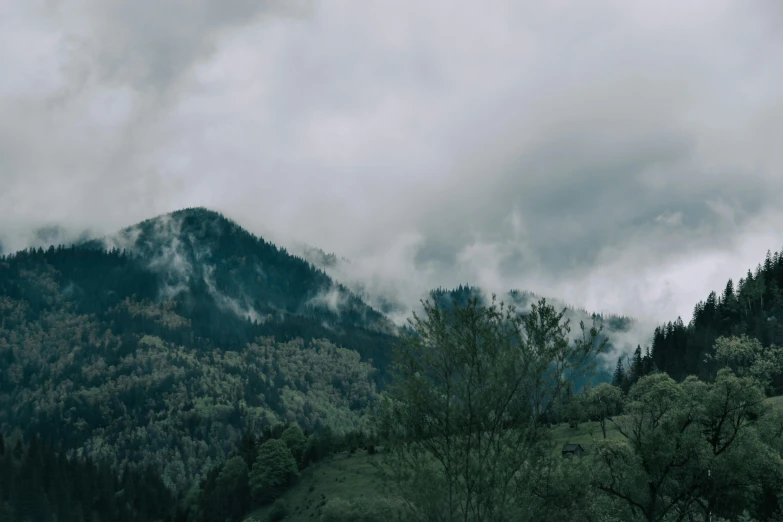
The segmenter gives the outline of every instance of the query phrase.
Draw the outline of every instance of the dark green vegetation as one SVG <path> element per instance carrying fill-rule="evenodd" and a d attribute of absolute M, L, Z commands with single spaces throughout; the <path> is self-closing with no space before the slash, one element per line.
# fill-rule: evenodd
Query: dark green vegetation
<path fill-rule="evenodd" d="M 678 317 L 676 321 L 667 323 L 655 329 L 651 345 L 643 352 L 640 345 L 631 357 L 618 360 L 612 382 L 627 391 L 638 378 L 659 371 L 667 373 L 676 380 L 681 380 L 690 375 L 705 378 L 715 372 L 716 364 L 711 356 L 716 339 L 720 337 L 745 335 L 759 341 L 762 346 L 783 345 L 783 254 L 767 252 L 765 262 L 752 271 L 748 270 L 746 277 L 740 278 L 736 287 L 730 278 L 722 293 L 711 292 L 706 300 L 695 304 L 692 318 L 687 325 Z M 769 392 L 775 395 L 783 393 L 783 375 L 775 375 L 772 379 Z"/>
<path fill-rule="evenodd" d="M 583 321 L 589 323 L 594 321 L 602 327 L 597 339 L 600 343 L 607 342 L 601 354 L 594 354 L 589 362 L 594 363 L 591 373 L 571 376 L 572 388 L 577 391 L 592 383 L 607 382 L 612 381 L 612 373 L 601 361 L 607 354 L 623 350 L 625 347 L 615 345 L 617 334 L 625 333 L 634 327 L 634 320 L 630 317 L 608 314 L 591 313 L 585 310 L 553 302 L 553 306 L 564 309 L 564 318 L 576 324 Z M 459 285 L 457 289 L 447 290 L 439 288 L 431 292 L 431 301 L 447 311 L 455 305 L 465 307 L 472 298 L 480 305 L 489 306 L 488 297 L 477 287 Z M 503 301 L 521 311 L 529 310 L 541 297 L 533 293 L 525 291 L 511 290 L 501 297 Z"/>
<path fill-rule="evenodd" d="M 120 475 L 104 462 L 97 462 L 76 456 L 61 446 L 56 448 L 43 444 L 36 436 L 26 444 L 18 437 L 13 444 L 0 438 L 0 521 L 23 520 L 27 521 L 54 520 L 65 522 L 83 522 L 97 519 L 121 522 L 143 522 L 163 519 L 169 512 L 174 498 L 166 487 L 153 467 L 139 468 L 126 467 Z"/>
<path fill-rule="evenodd" d="M 95 459 L 105 459 L 116 466 L 153 464 L 173 491 L 185 490 L 217 462 L 223 462 L 245 429 L 256 430 L 278 422 L 295 422 L 313 433 L 330 426 L 337 434 L 363 426 L 377 401 L 377 389 L 393 339 L 388 321 L 310 265 L 256 238 L 216 213 L 195 209 L 147 221 L 110 239 L 124 248 L 105 251 L 96 241 L 73 247 L 25 251 L 0 258 L 0 432 L 21 429 L 28 440 L 37 433 L 44 442 L 81 450 Z"/>
<path fill-rule="evenodd" d="M 383 471 L 405 501 L 405 519 L 426 521 L 479 520 L 616 520 L 671 521 L 750 518 L 772 521 L 779 513 L 783 484 L 783 416 L 767 403 L 765 393 L 773 377 L 783 372 L 783 350 L 746 337 L 718 337 L 710 353 L 713 371 L 702 379 L 690 376 L 679 382 L 661 371 L 636 378 L 628 393 L 605 384 L 568 398 L 570 374 L 584 372 L 592 354 L 603 350 L 595 326 L 572 341 L 562 315 L 542 300 L 523 316 L 493 306 L 482 307 L 474 300 L 450 310 L 428 305 L 423 318 L 414 318 L 415 333 L 407 337 L 399 350 L 394 381 L 379 418 L 379 435 L 384 446 Z M 569 412 L 569 402 L 603 426 L 585 458 L 561 458 L 551 452 L 556 431 L 548 414 L 561 408 L 565 418 L 581 414 Z M 606 423 L 615 429 L 609 438 Z"/>
<path fill-rule="evenodd" d="M 780 392 L 780 286 L 783 282 L 783 259 L 776 253 L 738 286 L 699 304 L 688 327 L 680 321 L 657 329 L 651 346 L 618 363 L 614 376 L 601 363 L 614 338 L 633 327 L 632 319 L 559 309 L 529 293 L 512 291 L 502 297 L 525 314 L 494 306 L 474 287 L 434 291 L 422 314 L 408 328 L 396 329 L 383 315 L 309 263 L 253 236 L 217 213 L 194 208 L 151 220 L 100 241 L 85 241 L 77 246 L 30 250 L 0 257 L 0 432 L 5 436 L 0 481 L 0 520 L 170 520 L 196 522 L 240 520 L 249 513 L 257 520 L 616 520 L 705 520 L 708 515 L 735 520 L 745 511 L 757 520 L 775 520 L 783 478 L 781 460 L 783 421 L 764 396 Z M 574 441 L 589 451 L 583 459 L 563 459 L 561 446 Z M 595 323 L 570 333 L 568 321 Z M 400 347 L 393 366 L 391 349 Z"/>
<path fill-rule="evenodd" d="M 314 468 L 322 462 L 334 459 L 334 455 L 344 452 L 354 455 L 360 449 L 369 448 L 374 451 L 375 440 L 363 431 L 354 431 L 341 435 L 336 435 L 327 427 L 321 435 L 313 434 L 306 436 L 297 424 L 279 425 L 263 430 L 259 435 L 249 432 L 245 433 L 228 459 L 213 466 L 202 480 L 191 488 L 171 514 L 171 518 L 176 521 L 204 522 L 238 520 L 253 506 L 265 506 L 266 517 L 276 512 L 280 515 L 288 509 L 288 503 L 280 497 L 297 486 L 300 477 L 312 477 Z M 303 506 L 297 503 L 290 509 L 299 513 Z"/>
<path fill-rule="evenodd" d="M 679 380 L 688 375 L 704 376 L 715 370 L 715 364 L 708 356 L 717 337 L 745 334 L 760 341 L 763 346 L 774 344 L 783 345 L 783 255 L 768 252 L 764 264 L 759 264 L 753 272 L 748 271 L 746 277 L 741 278 L 735 287 L 731 279 L 721 294 L 711 293 L 704 302 L 700 302 L 695 306 L 693 316 L 689 324 L 685 326 L 681 319 L 662 326 L 655 331 L 652 344 L 652 359 L 657 368 Z M 783 392 L 783 376 L 776 376 L 772 384 L 777 394 Z"/>

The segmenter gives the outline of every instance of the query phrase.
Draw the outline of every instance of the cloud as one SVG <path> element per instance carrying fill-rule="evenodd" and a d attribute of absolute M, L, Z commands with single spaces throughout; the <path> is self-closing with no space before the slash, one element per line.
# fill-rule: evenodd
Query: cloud
<path fill-rule="evenodd" d="M 339 316 L 343 308 L 347 301 L 347 295 L 336 285 L 332 285 L 329 289 L 321 292 L 307 301 L 306 305 L 311 305 L 317 307 L 323 307 Z"/>
<path fill-rule="evenodd" d="M 218 209 L 252 231 L 283 246 L 308 243 L 352 260 L 334 269 L 339 278 L 397 302 L 414 303 L 432 287 L 474 283 L 495 290 L 521 287 L 597 311 L 610 311 L 660 321 L 682 316 L 686 322 L 695 302 L 740 275 L 783 242 L 773 225 L 783 217 L 776 206 L 783 183 L 783 154 L 778 142 L 783 129 L 783 17 L 779 2 L 694 1 L 685 3 L 569 2 L 418 2 L 407 0 L 384 5 L 331 0 L 320 2 L 65 1 L 8 4 L 0 16 L 0 198 L 0 239 L 6 252 L 40 241 L 34 231 L 56 224 L 75 238 L 85 230 L 100 235 L 166 211 L 199 204 Z"/>

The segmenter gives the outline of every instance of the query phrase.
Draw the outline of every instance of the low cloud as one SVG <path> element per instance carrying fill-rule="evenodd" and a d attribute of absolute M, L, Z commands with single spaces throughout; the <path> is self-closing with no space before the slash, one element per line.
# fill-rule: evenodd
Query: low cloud
<path fill-rule="evenodd" d="M 343 291 L 335 284 L 328 289 L 320 293 L 308 300 L 307 305 L 324 308 L 339 316 L 347 301 L 347 297 L 344 291 Z"/>
<path fill-rule="evenodd" d="M 391 312 L 398 319 L 432 288 L 472 283 L 500 293 L 512 288 L 527 289 L 593 310 L 625 314 L 654 322 L 689 317 L 695 303 L 762 260 L 767 250 L 783 245 L 778 200 L 783 187 L 783 155 L 778 139 L 783 132 L 783 15 L 779 2 L 696 1 L 665 6 L 601 0 L 585 5 L 502 0 L 489 9 L 481 3 L 405 0 L 384 6 L 334 0 L 319 2 L 58 1 L 41 4 L 18 2 L 3 7 L 0 26 L 0 194 L 0 242 L 5 253 L 44 242 L 35 232 L 55 224 L 64 230 L 56 240 L 105 235 L 152 216 L 189 206 L 213 207 L 277 245 L 311 244 L 352 260 L 331 269 L 337 280 L 402 305 Z"/>

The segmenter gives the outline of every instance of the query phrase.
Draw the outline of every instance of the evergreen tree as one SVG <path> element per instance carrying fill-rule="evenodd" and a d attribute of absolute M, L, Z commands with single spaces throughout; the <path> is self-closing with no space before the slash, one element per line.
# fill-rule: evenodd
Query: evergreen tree
<path fill-rule="evenodd" d="M 634 352 L 631 364 L 631 371 L 632 377 L 631 377 L 634 382 L 640 378 L 643 374 L 643 364 L 641 347 L 642 346 L 638 345 Z"/>
<path fill-rule="evenodd" d="M 642 361 L 643 375 L 648 375 L 654 372 L 654 363 L 649 346 L 646 347 L 646 352 L 644 356 Z"/>
<path fill-rule="evenodd" d="M 626 376 L 621 355 L 618 359 L 616 367 L 613 375 L 612 384 L 614 386 L 623 388 L 626 380 Z"/>
<path fill-rule="evenodd" d="M 247 429 L 243 434 L 237 446 L 237 454 L 242 457 L 249 468 L 253 465 L 257 456 L 258 444 L 257 438 L 253 432 Z"/>

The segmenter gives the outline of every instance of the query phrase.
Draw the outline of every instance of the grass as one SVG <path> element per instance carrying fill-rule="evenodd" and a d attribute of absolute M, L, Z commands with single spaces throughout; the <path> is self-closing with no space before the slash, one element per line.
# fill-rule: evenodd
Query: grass
<path fill-rule="evenodd" d="M 569 443 L 580 444 L 584 449 L 589 451 L 591 446 L 595 441 L 603 439 L 603 434 L 599 422 L 584 422 L 579 424 L 577 428 L 570 428 L 568 424 L 564 423 L 554 427 L 552 432 L 553 446 L 553 451 L 559 455 L 562 450 L 562 446 Z M 623 438 L 611 422 L 606 421 L 606 433 L 607 439 L 614 439 Z"/>
<path fill-rule="evenodd" d="M 331 499 L 338 498 L 349 500 L 354 498 L 384 496 L 389 494 L 388 487 L 383 484 L 371 463 L 371 459 L 380 459 L 380 455 L 369 455 L 365 450 L 358 450 L 353 455 L 347 452 L 334 455 L 305 469 L 296 484 L 284 494 L 283 498 L 288 505 L 289 514 L 285 521 L 320 521 L 323 506 Z M 246 522 L 256 521 L 266 522 L 271 506 L 266 506 L 253 512 L 246 518 Z"/>
<path fill-rule="evenodd" d="M 373 459 L 380 460 L 382 455 L 369 455 L 365 450 L 359 450 L 352 454 L 346 452 L 334 455 L 305 469 L 295 485 L 281 496 L 288 506 L 289 514 L 285 521 L 320 521 L 323 507 L 330 500 L 336 498 L 347 500 L 363 497 L 380 497 L 393 495 L 393 491 L 390 485 L 384 483 L 371 463 Z M 594 440 L 603 438 L 598 422 L 586 422 L 573 429 L 564 423 L 553 428 L 552 452 L 556 455 L 561 455 L 563 443 L 578 443 L 588 451 Z M 244 522 L 266 522 L 271 509 L 270 505 L 253 511 Z M 620 435 L 613 426 L 607 425 L 607 437 L 616 439 Z"/>
<path fill-rule="evenodd" d="M 285 520 L 290 522 L 307 521 L 320 521 L 323 507 L 330 499 L 339 498 L 350 500 L 354 498 L 388 496 L 394 492 L 379 478 L 376 470 L 371 463 L 372 459 L 380 459 L 381 455 L 368 455 L 366 451 L 360 450 L 351 455 L 347 452 L 331 456 L 304 470 L 296 484 L 281 497 L 288 503 L 289 515 Z M 563 445 L 569 443 L 579 444 L 588 452 L 594 442 L 603 438 L 599 422 L 582 422 L 575 428 L 570 428 L 568 424 L 559 424 L 552 429 L 552 452 L 559 456 Z M 245 522 L 266 522 L 272 505 L 257 509 L 246 518 Z M 773 408 L 783 410 L 783 395 L 766 399 Z M 611 423 L 607 421 L 607 439 L 617 439 L 622 437 Z"/>
<path fill-rule="evenodd" d="M 783 410 L 783 395 L 772 397 L 767 398 L 767 402 L 771 405 L 773 409 L 778 410 Z"/>

